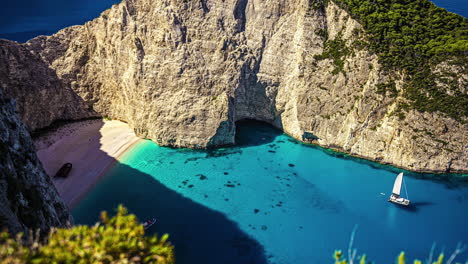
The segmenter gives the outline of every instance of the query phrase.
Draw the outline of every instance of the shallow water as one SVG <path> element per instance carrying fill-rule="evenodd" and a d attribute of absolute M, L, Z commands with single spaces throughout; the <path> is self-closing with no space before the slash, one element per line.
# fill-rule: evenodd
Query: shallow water
<path fill-rule="evenodd" d="M 354 225 L 358 226 L 354 243 L 360 252 L 366 252 L 370 258 L 378 263 L 389 263 L 404 249 L 410 257 L 427 257 L 433 242 L 437 242 L 438 250 L 452 251 L 458 242 L 468 243 L 468 229 L 465 224 L 468 217 L 468 186 L 462 183 L 423 179 L 425 175 L 413 174 L 405 180 L 413 207 L 403 208 L 387 202 L 398 169 L 391 171 L 376 164 L 338 157 L 331 152 L 301 144 L 268 126 L 256 123 L 248 123 L 240 126 L 237 139 L 241 146 L 210 151 L 179 150 L 161 147 L 149 141 L 143 141 L 133 148 L 122 159 L 75 209 L 73 214 L 77 223 L 94 224 L 101 209 L 111 211 L 121 202 L 142 220 L 155 216 L 159 220 L 150 233 L 169 233 L 175 245 L 178 263 L 332 263 L 331 255 L 335 249 L 347 249 L 350 235 Z M 466 251 L 460 261 L 468 259 Z"/>

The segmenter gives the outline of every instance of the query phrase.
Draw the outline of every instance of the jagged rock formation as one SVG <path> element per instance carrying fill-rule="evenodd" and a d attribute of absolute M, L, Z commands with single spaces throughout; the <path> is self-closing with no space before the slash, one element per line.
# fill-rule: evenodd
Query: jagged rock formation
<path fill-rule="evenodd" d="M 51 227 L 60 227 L 67 226 L 71 219 L 68 209 L 59 196 L 52 182 L 43 169 L 41 164 L 36 155 L 33 143 L 28 131 L 20 119 L 15 109 L 16 107 L 14 100 L 4 96 L 1 88 L 0 91 L 0 203 L 0 230 L 7 228 L 10 232 L 15 233 L 22 232 L 27 234 L 31 230 L 35 232 L 38 228 L 44 233 L 48 231 Z"/>
<path fill-rule="evenodd" d="M 106 11 L 98 18 L 84 25 L 67 28 L 50 37 L 42 36 L 28 42 L 23 47 L 42 59 L 44 64 L 52 69 L 65 88 L 69 87 L 88 105 L 99 114 L 128 122 L 139 136 L 151 139 L 161 145 L 200 148 L 234 143 L 235 121 L 248 118 L 269 122 L 298 139 L 341 150 L 354 155 L 418 171 L 467 172 L 468 159 L 466 125 L 438 113 L 421 113 L 410 110 L 403 119 L 392 113 L 401 97 L 378 92 L 378 85 L 386 82 L 391 77 L 398 80 L 394 89 L 401 89 L 405 73 L 383 71 L 376 55 L 356 44 L 364 35 L 361 25 L 330 0 L 325 9 L 314 8 L 309 0 L 276 1 L 246 0 L 212 0 L 188 1 L 150 0 L 126 0 Z M 343 43 L 348 51 L 337 60 L 323 56 L 328 39 Z"/>
<path fill-rule="evenodd" d="M 55 71 L 42 61 L 40 57 L 32 54 L 29 50 L 15 42 L 4 40 L 0 40 L 0 88 L 3 88 L 6 97 L 17 99 L 17 105 L 21 118 L 32 131 L 49 126 L 56 120 L 69 120 L 80 119 L 94 116 L 98 116 L 88 105 L 57 77 Z"/>

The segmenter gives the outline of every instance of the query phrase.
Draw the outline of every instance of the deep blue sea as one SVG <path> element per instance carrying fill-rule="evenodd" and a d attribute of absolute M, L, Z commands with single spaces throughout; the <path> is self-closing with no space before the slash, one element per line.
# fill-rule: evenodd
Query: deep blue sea
<path fill-rule="evenodd" d="M 402 249 L 406 251 L 409 257 L 428 257 L 433 242 L 437 244 L 437 251 L 451 252 L 458 242 L 468 243 L 468 184 L 455 181 L 423 179 L 428 175 L 408 174 L 405 180 L 412 206 L 405 208 L 387 202 L 398 170 L 299 143 L 288 136 L 266 125 L 257 123 L 243 123 L 239 128 L 237 139 L 239 146 L 209 151 L 198 151 L 160 147 L 150 141 L 143 141 L 130 150 L 121 160 L 73 211 L 76 223 L 93 224 L 98 221 L 99 212 L 103 210 L 111 211 L 122 203 L 143 221 L 156 216 L 157 222 L 149 232 L 158 234 L 169 233 L 176 249 L 177 263 L 231 264 L 256 263 L 284 264 L 333 263 L 331 257 L 335 249 L 347 249 L 352 229 L 357 226 L 354 246 L 378 263 L 391 263 Z M 466 251 L 459 261 L 468 260 L 468 255 Z"/>
<path fill-rule="evenodd" d="M 50 35 L 64 28 L 69 26 L 82 24 L 99 16 L 101 12 L 109 8 L 114 4 L 120 2 L 120 0 L 71 0 L 1 0 L 0 17 L 0 38 L 3 38 L 23 42 L 40 35 Z"/>

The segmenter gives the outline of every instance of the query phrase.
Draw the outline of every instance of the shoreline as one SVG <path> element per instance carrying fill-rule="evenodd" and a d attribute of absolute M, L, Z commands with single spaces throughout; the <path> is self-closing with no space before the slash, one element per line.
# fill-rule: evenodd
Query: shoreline
<path fill-rule="evenodd" d="M 123 154 L 124 154 L 142 139 L 138 138 L 130 127 L 126 123 L 115 120 L 94 119 L 68 123 L 46 132 L 34 139 L 37 154 L 45 170 L 51 179 L 65 203 L 71 211 L 119 160 Z M 58 179 L 53 177 L 60 167 L 67 162 L 72 163 L 73 167 L 69 175 L 65 178 Z"/>
<path fill-rule="evenodd" d="M 449 171 L 449 172 L 441 170 L 417 170 L 391 163 L 384 163 L 376 160 L 370 157 L 354 154 L 347 152 L 339 146 L 324 146 L 317 143 L 311 142 L 306 142 L 299 139 L 281 130 L 285 134 L 295 140 L 300 144 L 310 147 L 320 149 L 325 152 L 328 152 L 338 154 L 333 156 L 340 156 L 340 158 L 351 159 L 357 162 L 363 163 L 367 163 L 376 164 L 380 166 L 384 167 L 389 170 L 396 171 L 404 170 L 406 173 L 415 174 L 433 175 L 436 176 L 449 177 L 453 176 L 454 177 L 468 180 L 468 171 L 462 170 L 464 171 L 457 170 Z"/>
<path fill-rule="evenodd" d="M 116 160 L 110 162 L 107 166 L 103 168 L 102 172 L 98 175 L 96 176 L 94 181 L 87 186 L 90 188 L 88 188 L 79 194 L 68 206 L 70 211 L 74 209 L 78 203 L 82 201 L 82 200 L 99 182 L 119 161 L 120 163 L 120 158 L 130 149 L 138 143 L 144 139 L 137 139 L 124 148 L 116 157 Z"/>

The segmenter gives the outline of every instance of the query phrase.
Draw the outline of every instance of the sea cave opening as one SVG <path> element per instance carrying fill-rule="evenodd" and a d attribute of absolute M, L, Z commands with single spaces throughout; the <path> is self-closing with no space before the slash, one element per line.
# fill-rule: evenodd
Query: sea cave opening
<path fill-rule="evenodd" d="M 243 147 L 250 146 L 256 146 L 270 143 L 274 141 L 276 137 L 281 135 L 284 133 L 279 129 L 268 122 L 252 119 L 242 119 L 235 122 L 235 130 L 236 128 L 235 137 L 235 145 Z"/>

